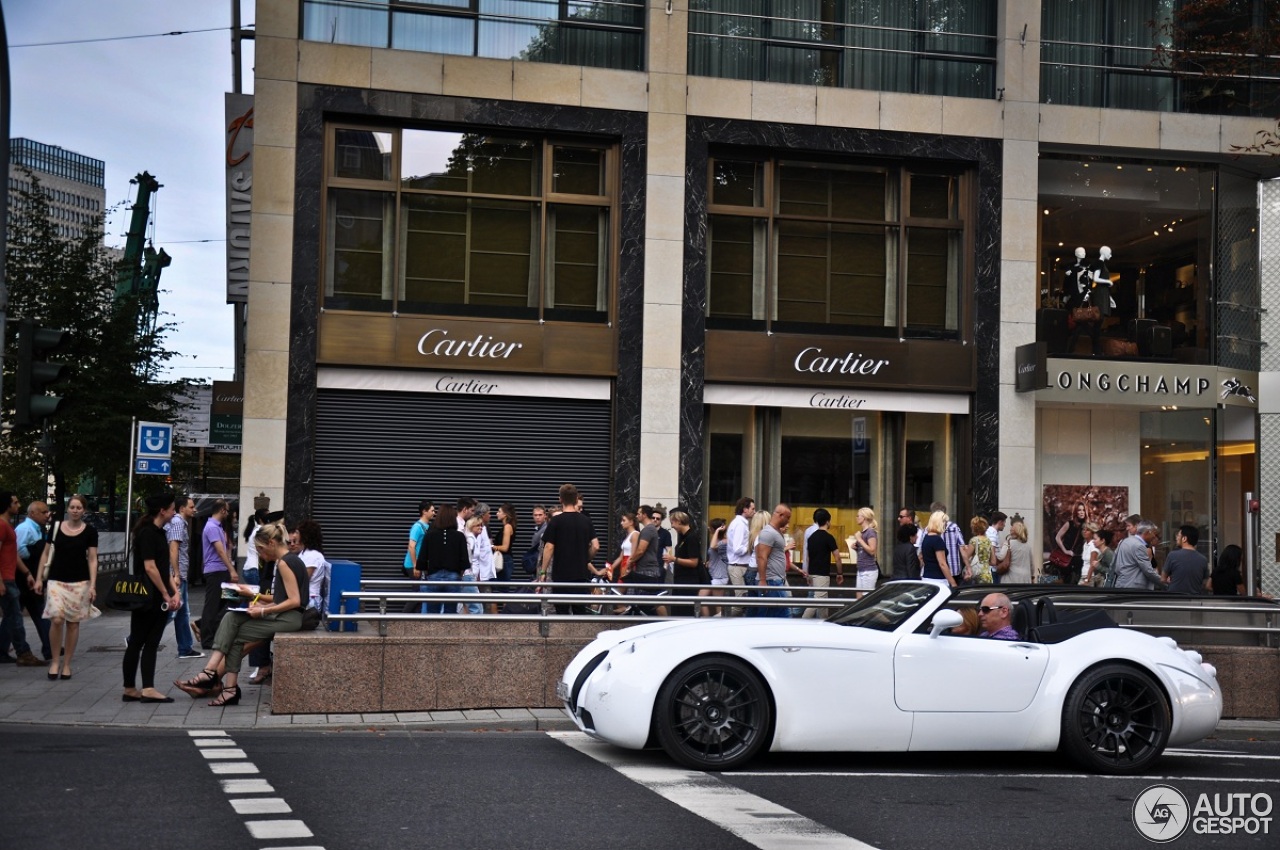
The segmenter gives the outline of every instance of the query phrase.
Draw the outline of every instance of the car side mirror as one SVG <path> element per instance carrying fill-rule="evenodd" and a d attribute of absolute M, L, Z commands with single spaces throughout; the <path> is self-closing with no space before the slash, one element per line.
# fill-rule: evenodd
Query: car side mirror
<path fill-rule="evenodd" d="M 942 631 L 956 627 L 964 623 L 964 619 L 959 612 L 951 609 L 945 609 L 937 612 L 933 617 L 930 630 L 930 638 L 936 638 Z"/>

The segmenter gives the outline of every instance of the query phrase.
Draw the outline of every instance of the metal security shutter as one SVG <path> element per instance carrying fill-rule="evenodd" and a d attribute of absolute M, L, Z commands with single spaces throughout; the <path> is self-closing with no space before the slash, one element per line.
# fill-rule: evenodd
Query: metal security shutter
<path fill-rule="evenodd" d="M 496 513 L 501 503 L 511 502 L 518 517 L 513 578 L 522 578 L 518 563 L 532 536 L 531 507 L 538 502 L 551 509 L 558 501 L 558 486 L 571 481 L 583 494 L 604 547 L 609 536 L 611 492 L 611 409 L 608 401 L 320 390 L 317 397 L 313 514 L 324 530 L 325 554 L 330 559 L 348 559 L 363 565 L 363 578 L 399 578 L 411 525 L 417 518 L 417 502 L 426 497 L 441 505 L 468 495 L 491 506 L 490 531 L 497 530 Z"/>

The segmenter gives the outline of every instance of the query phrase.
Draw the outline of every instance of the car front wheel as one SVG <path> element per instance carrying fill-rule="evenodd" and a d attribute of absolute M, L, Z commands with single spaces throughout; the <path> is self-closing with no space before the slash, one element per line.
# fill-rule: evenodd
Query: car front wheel
<path fill-rule="evenodd" d="M 654 718 L 659 742 L 666 752 L 681 765 L 701 770 L 729 770 L 746 763 L 766 745 L 772 721 L 772 708 L 766 686 L 753 669 L 733 657 L 715 656 L 689 661 L 677 668 L 664 683 L 658 694 Z"/>
<path fill-rule="evenodd" d="M 1157 683 L 1145 672 L 1122 665 L 1106 665 L 1086 672 L 1070 689 L 1065 702 L 1062 720 L 1062 746 L 1067 755 L 1086 769 L 1103 774 L 1132 774 L 1144 771 L 1160 757 L 1167 743 L 1170 727 L 1170 712 L 1163 694 Z"/>

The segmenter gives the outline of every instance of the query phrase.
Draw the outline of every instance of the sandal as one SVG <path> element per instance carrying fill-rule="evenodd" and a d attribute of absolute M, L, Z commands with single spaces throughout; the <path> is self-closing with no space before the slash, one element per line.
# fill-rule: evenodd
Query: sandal
<path fill-rule="evenodd" d="M 206 696 L 219 689 L 221 685 L 220 678 L 215 670 L 205 669 L 197 676 L 188 680 L 176 680 L 173 684 L 194 698 Z"/>
<path fill-rule="evenodd" d="M 272 676 L 272 670 L 268 667 L 265 671 L 261 669 L 253 676 L 247 680 L 250 685 L 262 685 L 271 682 Z"/>
<path fill-rule="evenodd" d="M 236 686 L 230 686 L 223 689 L 220 695 L 215 699 L 207 704 L 212 707 L 218 707 L 234 705 L 238 705 L 240 701 L 240 689 Z"/>

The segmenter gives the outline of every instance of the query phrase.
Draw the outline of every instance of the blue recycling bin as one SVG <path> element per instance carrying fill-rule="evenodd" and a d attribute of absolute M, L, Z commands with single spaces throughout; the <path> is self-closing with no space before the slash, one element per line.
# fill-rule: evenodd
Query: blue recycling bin
<path fill-rule="evenodd" d="M 359 592 L 362 568 L 360 564 L 347 560 L 335 560 L 330 562 L 328 613 L 359 614 L 359 601 L 353 599 L 344 601 L 342 596 L 343 592 Z M 327 628 L 331 631 L 358 631 L 357 621 L 328 621 Z"/>

